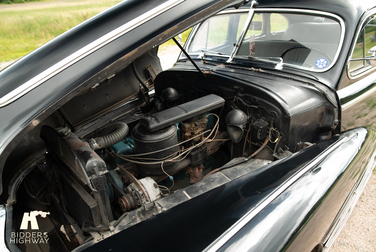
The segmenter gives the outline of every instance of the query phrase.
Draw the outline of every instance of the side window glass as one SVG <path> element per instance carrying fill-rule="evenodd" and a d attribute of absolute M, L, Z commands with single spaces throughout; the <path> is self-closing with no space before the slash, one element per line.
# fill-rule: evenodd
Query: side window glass
<path fill-rule="evenodd" d="M 364 33 L 363 30 L 359 35 L 357 39 L 351 59 L 351 60 L 355 60 L 350 62 L 349 71 L 352 72 L 363 67 L 364 65 L 363 61 L 356 61 L 356 59 L 358 59 L 363 58 L 364 52 L 364 41 L 363 37 Z"/>
<path fill-rule="evenodd" d="M 365 51 L 366 57 L 368 56 L 372 56 L 372 52 L 371 54 L 369 51 L 372 47 L 376 46 L 376 18 L 375 18 L 369 22 L 365 28 Z"/>
<path fill-rule="evenodd" d="M 275 13 L 272 13 L 270 17 L 271 23 L 270 21 L 271 27 L 271 32 L 277 32 L 284 31 L 287 29 L 288 25 L 288 21 L 283 15 Z"/>
<path fill-rule="evenodd" d="M 376 45 L 376 18 L 374 18 L 365 26 L 358 36 L 354 50 L 352 54 L 351 61 L 349 65 L 349 71 L 351 75 L 355 75 L 369 69 L 370 65 L 368 60 L 365 59 L 374 55 L 368 51 Z"/>

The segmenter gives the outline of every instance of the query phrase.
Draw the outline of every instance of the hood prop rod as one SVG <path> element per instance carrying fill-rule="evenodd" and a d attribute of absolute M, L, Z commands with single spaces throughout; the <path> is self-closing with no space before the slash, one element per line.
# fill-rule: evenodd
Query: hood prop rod
<path fill-rule="evenodd" d="M 174 37 L 172 39 L 181 50 L 194 66 L 205 78 L 206 76 L 206 75 L 198 66 L 190 56 L 180 44 Z"/>

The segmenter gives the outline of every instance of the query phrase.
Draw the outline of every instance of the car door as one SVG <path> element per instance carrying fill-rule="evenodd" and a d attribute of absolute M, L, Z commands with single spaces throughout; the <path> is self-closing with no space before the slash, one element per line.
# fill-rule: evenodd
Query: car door
<path fill-rule="evenodd" d="M 343 74 L 343 78 L 339 87 L 338 94 L 341 103 L 342 111 L 341 130 L 348 130 L 355 127 L 360 127 L 364 126 L 372 129 L 376 129 L 376 110 L 374 109 L 376 106 L 376 68 L 372 66 L 370 61 L 364 59 L 372 56 L 372 54 L 369 50 L 376 45 L 376 15 L 375 11 L 373 13 L 369 13 L 364 19 L 361 26 L 358 29 L 357 34 L 354 40 L 346 68 Z"/>

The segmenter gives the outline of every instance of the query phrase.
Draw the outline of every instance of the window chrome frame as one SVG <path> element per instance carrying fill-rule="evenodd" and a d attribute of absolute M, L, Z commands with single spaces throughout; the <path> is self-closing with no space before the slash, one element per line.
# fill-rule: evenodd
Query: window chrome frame
<path fill-rule="evenodd" d="M 358 27 L 354 37 L 354 40 L 350 49 L 351 53 L 348 58 L 346 62 L 346 72 L 349 79 L 352 80 L 356 79 L 368 74 L 373 70 L 375 70 L 375 67 L 369 66 L 371 65 L 361 67 L 352 71 L 351 72 L 349 68 L 356 44 L 356 42 L 360 34 L 365 27 L 372 19 L 373 18 L 371 17 L 376 18 L 376 10 L 372 9 L 363 19 L 361 23 Z"/>

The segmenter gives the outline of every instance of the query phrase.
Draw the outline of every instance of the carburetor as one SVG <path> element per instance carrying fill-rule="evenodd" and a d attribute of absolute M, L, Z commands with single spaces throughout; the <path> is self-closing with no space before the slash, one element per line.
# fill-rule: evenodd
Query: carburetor
<path fill-rule="evenodd" d="M 196 116 L 188 120 L 181 123 L 180 122 L 179 129 L 180 127 L 182 141 L 186 140 L 191 139 L 195 142 L 198 142 L 204 139 L 204 135 L 202 134 L 206 128 L 208 121 L 208 116 L 205 114 L 203 114 L 199 116 Z"/>

